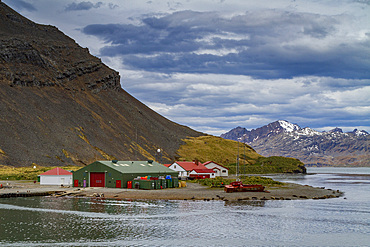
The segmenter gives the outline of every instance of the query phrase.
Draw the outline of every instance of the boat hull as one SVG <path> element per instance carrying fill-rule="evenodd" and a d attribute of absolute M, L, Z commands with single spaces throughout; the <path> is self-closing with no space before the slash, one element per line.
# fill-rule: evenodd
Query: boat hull
<path fill-rule="evenodd" d="M 224 190 L 226 193 L 239 192 L 264 192 L 265 187 L 261 185 L 256 184 L 254 185 L 244 185 L 240 182 L 234 182 L 229 185 L 225 185 Z"/>

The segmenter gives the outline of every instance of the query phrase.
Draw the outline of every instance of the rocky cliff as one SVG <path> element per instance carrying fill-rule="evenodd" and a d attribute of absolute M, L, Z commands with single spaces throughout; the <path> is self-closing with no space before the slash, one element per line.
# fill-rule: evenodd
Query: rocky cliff
<path fill-rule="evenodd" d="M 37 24 L 23 17 L 0 1 L 0 165 L 26 166 L 34 164 L 49 166 L 75 164 L 79 165 L 88 164 L 96 160 L 109 159 L 129 160 L 154 159 L 158 148 L 162 150 L 163 161 L 173 160 L 183 138 L 203 135 L 187 127 L 176 124 L 159 115 L 135 99 L 121 88 L 119 74 L 102 63 L 100 59 L 89 54 L 88 49 L 80 47 L 75 41 L 66 36 L 55 27 Z"/>
<path fill-rule="evenodd" d="M 286 121 L 277 121 L 262 127 L 248 131 L 246 128 L 238 127 L 220 136 L 224 138 L 244 142 L 252 146 L 260 154 L 266 156 L 281 156 L 297 158 L 307 165 L 324 166 L 344 166 L 348 165 L 355 166 L 370 166 L 370 135 L 365 131 L 355 130 L 351 132 L 343 133 L 342 129 L 336 128 L 327 132 L 322 132 L 316 131 L 310 128 L 302 128 L 296 124 L 292 124 Z"/>

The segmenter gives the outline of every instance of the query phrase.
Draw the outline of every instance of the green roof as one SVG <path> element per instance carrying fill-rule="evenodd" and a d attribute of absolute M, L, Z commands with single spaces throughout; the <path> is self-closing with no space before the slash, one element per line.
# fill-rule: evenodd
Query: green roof
<path fill-rule="evenodd" d="M 97 163 L 97 162 L 109 167 L 122 173 L 161 173 L 168 174 L 179 173 L 162 165 L 156 162 L 152 161 L 97 161 L 93 163 Z"/>

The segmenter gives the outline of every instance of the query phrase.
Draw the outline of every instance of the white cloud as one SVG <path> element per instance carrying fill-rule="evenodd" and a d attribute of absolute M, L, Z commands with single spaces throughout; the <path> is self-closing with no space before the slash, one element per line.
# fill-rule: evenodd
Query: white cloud
<path fill-rule="evenodd" d="M 329 92 L 325 94 L 325 97 L 332 99 L 335 103 L 336 105 L 341 106 L 346 106 L 348 105 L 360 107 L 361 106 L 370 106 L 370 80 L 369 82 L 369 86 L 367 86 L 359 88 L 350 88 L 350 89 L 333 92 Z"/>
<path fill-rule="evenodd" d="M 285 119 L 306 126 L 315 127 L 323 123 L 329 124 L 335 122 L 341 123 L 341 127 L 345 127 L 345 119 L 357 115 L 360 122 L 364 121 L 364 116 L 369 115 L 368 107 L 364 107 L 360 105 L 368 105 L 368 87 L 354 88 L 350 87 L 344 92 L 342 87 L 333 87 L 329 82 L 334 78 L 304 77 L 289 79 L 268 80 L 254 79 L 247 76 L 190 74 L 176 74 L 170 77 L 159 76 L 154 73 L 143 73 L 140 80 L 148 82 L 139 84 L 135 82 L 126 86 L 127 90 L 159 113 L 178 123 L 185 123 L 197 130 L 206 132 L 211 130 L 213 134 L 221 134 L 238 125 L 252 129 L 279 119 Z M 347 81 L 342 79 L 340 85 L 349 86 L 353 81 Z M 152 96 L 149 100 L 144 96 L 152 92 Z M 353 104 L 354 99 L 359 99 L 357 104 Z M 343 118 L 342 122 L 338 122 L 336 118 Z"/>

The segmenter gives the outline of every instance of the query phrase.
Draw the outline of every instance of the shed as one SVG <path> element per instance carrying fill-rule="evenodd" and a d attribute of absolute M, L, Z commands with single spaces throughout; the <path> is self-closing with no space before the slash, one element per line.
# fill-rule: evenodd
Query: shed
<path fill-rule="evenodd" d="M 115 160 L 111 161 L 96 161 L 78 170 L 73 173 L 73 183 L 74 187 L 98 187 L 121 188 L 128 188 L 128 182 L 132 182 L 135 178 L 148 176 L 155 177 L 167 176 L 178 177 L 178 172 L 172 170 L 154 161 L 120 161 Z"/>
<path fill-rule="evenodd" d="M 72 185 L 72 175 L 74 175 L 70 172 L 58 167 L 57 167 L 53 169 L 45 172 L 39 175 L 40 179 L 40 185 Z"/>

